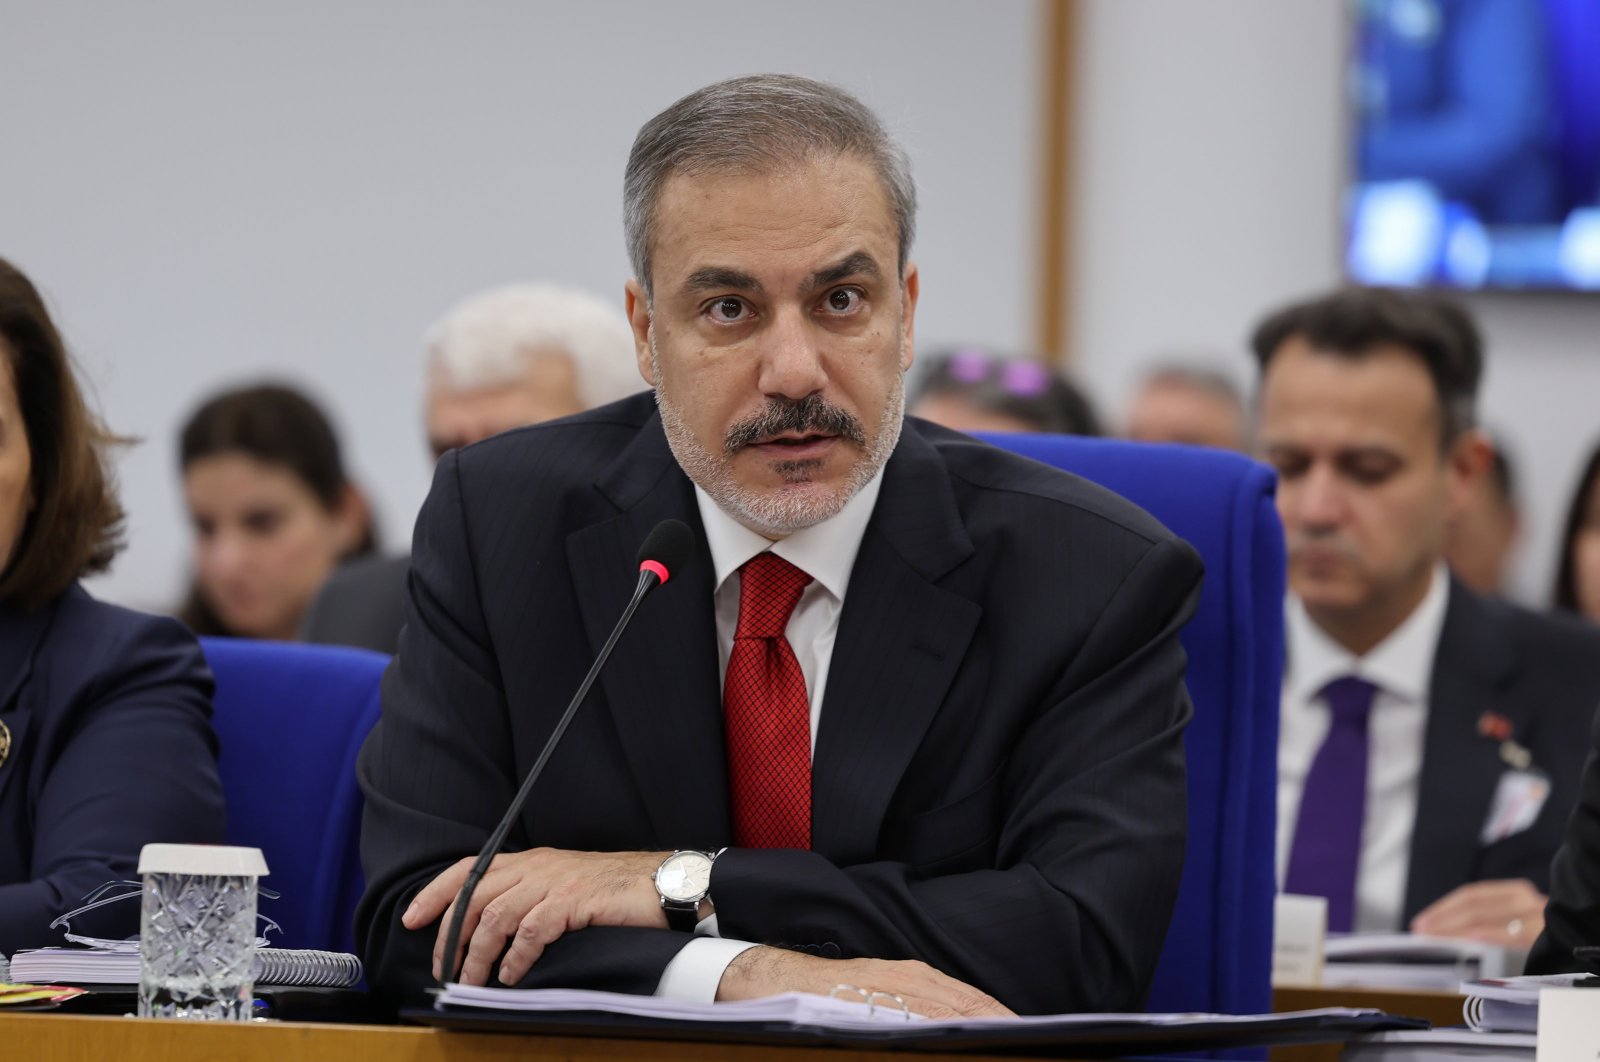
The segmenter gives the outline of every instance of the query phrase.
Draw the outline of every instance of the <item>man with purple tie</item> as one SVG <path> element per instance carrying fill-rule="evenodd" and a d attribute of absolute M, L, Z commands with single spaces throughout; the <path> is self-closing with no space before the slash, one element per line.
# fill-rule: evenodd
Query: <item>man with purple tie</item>
<path fill-rule="evenodd" d="M 1434 296 L 1375 289 L 1348 289 L 1282 309 L 1259 324 L 1252 343 L 1260 366 L 1258 449 L 1280 474 L 1278 501 L 1289 550 L 1288 650 L 1280 734 L 1278 868 L 1284 892 L 1326 896 L 1330 931 L 1394 931 L 1473 937 L 1526 949 L 1541 930 L 1550 863 L 1576 797 L 1588 725 L 1600 700 L 1600 631 L 1477 596 L 1449 575 L 1441 558 L 1445 534 L 1491 462 L 1490 443 L 1474 426 L 1474 406 L 1484 358 L 1478 331 L 1463 309 Z"/>

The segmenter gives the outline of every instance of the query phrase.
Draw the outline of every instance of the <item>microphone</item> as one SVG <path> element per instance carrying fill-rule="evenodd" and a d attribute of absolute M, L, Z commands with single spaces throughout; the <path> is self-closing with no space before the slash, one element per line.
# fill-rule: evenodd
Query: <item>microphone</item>
<path fill-rule="evenodd" d="M 688 559 L 694 548 L 694 534 L 683 521 L 668 518 L 657 524 L 646 537 L 637 554 L 639 579 L 632 597 L 502 818 L 480 851 L 457 896 L 446 940 L 440 981 L 442 985 L 454 979 L 458 972 L 456 956 L 465 917 L 473 892 L 499 851 L 510 828 L 520 813 L 545 765 L 611 654 L 614 647 L 646 593 L 667 581 Z"/>

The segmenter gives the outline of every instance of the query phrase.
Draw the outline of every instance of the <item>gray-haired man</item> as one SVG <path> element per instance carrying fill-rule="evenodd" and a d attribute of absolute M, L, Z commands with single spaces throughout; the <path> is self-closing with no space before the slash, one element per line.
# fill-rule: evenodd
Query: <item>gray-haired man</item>
<path fill-rule="evenodd" d="M 461 979 L 732 999 L 853 984 L 902 996 L 915 1011 L 940 1015 L 1138 1008 L 1163 940 L 1181 872 L 1185 830 L 1182 728 L 1190 715 L 1177 632 L 1192 610 L 1201 568 L 1193 552 L 1140 511 L 1084 482 L 901 415 L 920 278 L 909 256 L 916 202 L 905 160 L 864 105 L 842 91 L 800 78 L 760 75 L 691 93 L 643 127 L 629 160 L 624 213 L 635 274 L 626 289 L 640 372 L 657 390 L 555 425 L 521 430 L 443 459 L 419 524 L 406 632 L 385 686 L 385 718 L 364 752 L 366 897 L 359 918 L 373 984 L 393 992 L 417 991 L 441 965 L 441 930 L 468 863 L 517 787 L 633 586 L 633 550 L 659 519 L 685 520 L 703 544 L 659 597 L 645 603 L 547 771 L 470 909 Z"/>

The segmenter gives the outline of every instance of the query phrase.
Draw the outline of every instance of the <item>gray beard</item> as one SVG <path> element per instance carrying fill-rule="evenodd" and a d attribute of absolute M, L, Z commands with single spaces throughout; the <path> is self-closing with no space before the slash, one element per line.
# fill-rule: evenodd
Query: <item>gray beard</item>
<path fill-rule="evenodd" d="M 794 488 L 771 493 L 747 489 L 736 481 L 730 455 L 709 452 L 695 437 L 677 403 L 660 385 L 662 377 L 653 326 L 649 335 L 656 400 L 671 451 L 685 474 L 737 522 L 769 538 L 779 538 L 833 518 L 882 469 L 898 442 L 904 414 L 904 373 L 899 373 L 878 424 L 875 437 L 838 487 L 826 487 L 806 482 L 813 461 L 781 462 L 776 469 Z M 899 349 L 903 360 L 904 331 Z"/>

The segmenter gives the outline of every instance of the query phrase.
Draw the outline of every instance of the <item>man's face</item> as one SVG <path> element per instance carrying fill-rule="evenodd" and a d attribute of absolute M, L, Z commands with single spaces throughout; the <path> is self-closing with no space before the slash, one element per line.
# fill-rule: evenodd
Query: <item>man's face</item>
<path fill-rule="evenodd" d="M 1244 448 L 1244 427 L 1242 411 L 1222 397 L 1184 384 L 1155 381 L 1142 388 L 1129 409 L 1127 432 L 1129 438 L 1141 441 L 1185 444 L 1237 450 Z"/>
<path fill-rule="evenodd" d="M 457 388 L 438 365 L 430 371 L 425 414 L 428 442 L 436 459 L 451 449 L 459 448 L 507 430 L 580 412 L 585 408 L 580 398 L 576 370 L 572 359 L 562 350 L 543 350 L 527 353 L 523 377 L 497 386 Z"/>
<path fill-rule="evenodd" d="M 661 191 L 652 246 L 653 304 L 636 278 L 628 283 L 627 301 L 641 373 L 656 389 L 664 427 L 678 464 L 727 512 L 747 527 L 774 538 L 829 519 L 879 470 L 898 440 L 903 405 L 903 376 L 913 357 L 913 316 L 918 287 L 916 268 L 908 265 L 903 283 L 897 274 L 898 233 L 890 206 L 871 166 L 851 156 L 814 160 L 775 174 L 674 175 Z"/>
<path fill-rule="evenodd" d="M 1447 454 L 1440 452 L 1441 408 L 1432 379 L 1422 359 L 1399 346 L 1380 346 L 1357 359 L 1318 351 L 1297 335 L 1279 347 L 1262 380 L 1259 436 L 1262 456 L 1279 471 L 1278 506 L 1287 536 L 1290 587 L 1325 629 L 1357 633 L 1360 640 L 1374 644 L 1404 619 L 1422 598 L 1439 557 L 1447 524 L 1460 505 L 1475 473 L 1466 435 Z"/>

